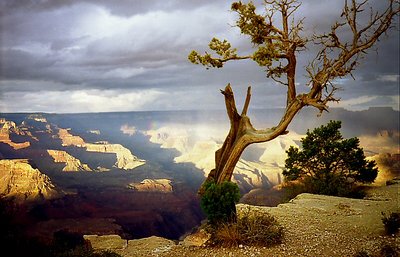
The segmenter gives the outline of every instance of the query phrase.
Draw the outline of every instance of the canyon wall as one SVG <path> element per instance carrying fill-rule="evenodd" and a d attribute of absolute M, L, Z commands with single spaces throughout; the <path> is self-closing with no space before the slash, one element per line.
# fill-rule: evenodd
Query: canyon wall
<path fill-rule="evenodd" d="M 62 141 L 62 146 L 72 146 L 83 147 L 85 146 L 85 142 L 81 137 L 70 134 L 69 131 L 71 129 L 66 129 L 60 128 L 58 133 L 59 137 Z"/>
<path fill-rule="evenodd" d="M 37 169 L 32 167 L 28 160 L 24 159 L 15 159 L 11 160 L 0 160 L 0 182 L 0 193 L 8 197 L 15 197 L 17 202 L 45 199 L 49 199 L 58 197 L 62 194 L 58 192 L 48 176 L 42 173 Z"/>
<path fill-rule="evenodd" d="M 26 141 L 27 142 L 17 143 L 12 141 L 10 137 L 10 133 L 15 133 L 21 135 L 25 134 L 16 126 L 16 124 L 12 121 L 8 121 L 1 117 L 0 122 L 0 142 L 3 143 L 10 145 L 12 148 L 16 150 L 26 148 L 30 146 L 30 142 Z"/>
<path fill-rule="evenodd" d="M 80 136 L 76 136 L 69 133 L 69 129 L 64 129 L 60 128 L 58 133 L 59 137 L 62 141 L 62 146 L 68 146 L 85 147 L 88 152 L 112 153 L 116 154 L 116 160 L 115 167 L 126 170 L 133 169 L 146 163 L 145 161 L 138 158 L 132 154 L 130 150 L 119 144 L 109 144 L 108 142 L 86 143 Z"/>
<path fill-rule="evenodd" d="M 140 159 L 133 155 L 132 154 L 130 150 L 126 148 L 119 144 L 110 144 L 106 143 L 102 144 L 96 144 L 86 143 L 86 147 L 87 151 L 92 152 L 111 153 L 115 153 L 117 161 L 116 160 L 115 166 L 121 169 L 126 169 L 124 170 L 132 169 L 145 164 L 145 161 Z"/>
<path fill-rule="evenodd" d="M 80 160 L 72 156 L 66 152 L 65 151 L 57 150 L 46 150 L 49 154 L 54 160 L 54 162 L 58 163 L 62 163 L 66 164 L 62 171 L 92 171 L 92 169 L 86 164 L 82 164 Z"/>
<path fill-rule="evenodd" d="M 139 183 L 129 183 L 128 188 L 138 191 L 143 192 L 155 192 L 168 193 L 173 192 L 173 188 L 171 180 L 167 179 L 145 179 Z"/>

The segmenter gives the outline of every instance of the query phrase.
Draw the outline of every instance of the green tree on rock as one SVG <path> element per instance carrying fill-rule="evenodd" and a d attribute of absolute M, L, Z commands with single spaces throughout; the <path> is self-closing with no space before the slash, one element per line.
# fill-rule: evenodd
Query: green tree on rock
<path fill-rule="evenodd" d="M 198 191 L 200 195 L 204 194 L 207 182 L 214 181 L 217 185 L 231 180 L 234 169 L 244 150 L 251 144 L 268 142 L 288 133 L 287 128 L 302 108 L 309 106 L 316 108 L 321 112 L 327 111 L 331 101 L 340 101 L 335 95 L 340 86 L 335 82 L 339 79 L 351 76 L 367 53 L 368 49 L 375 47 L 377 42 L 395 26 L 400 12 L 400 4 L 398 0 L 386 0 L 383 8 L 377 8 L 376 1 L 366 0 L 361 1 L 351 0 L 344 1 L 342 10 L 337 10 L 338 18 L 326 32 L 307 36 L 303 31 L 309 31 L 313 28 L 305 28 L 302 18 L 297 16 L 300 12 L 301 0 L 263 0 L 262 4 L 263 10 L 257 10 L 256 5 L 251 2 L 234 1 L 230 9 L 237 14 L 236 25 L 244 36 L 248 37 L 253 47 L 251 54 L 247 51 L 241 52 L 226 40 L 214 38 L 209 42 L 209 50 L 203 54 L 193 50 L 187 58 L 193 63 L 202 65 L 207 68 L 223 68 L 227 62 L 245 60 L 250 60 L 255 62 L 266 71 L 266 76 L 285 88 L 286 92 L 285 110 L 280 120 L 274 126 L 267 128 L 255 128 L 247 114 L 251 99 L 251 87 L 248 87 L 242 111 L 238 111 L 230 83 L 220 92 L 224 95 L 226 109 L 230 124 L 230 129 L 222 146 L 215 154 L 215 167 L 210 172 L 206 180 Z M 309 59 L 309 64 L 301 70 L 298 66 L 298 55 L 302 52 L 310 51 L 310 49 L 317 49 L 317 54 Z M 295 74 L 308 74 L 308 81 L 300 83 Z"/>
<path fill-rule="evenodd" d="M 217 184 L 213 181 L 208 181 L 205 187 L 205 192 L 202 196 L 201 201 L 201 207 L 206 214 L 207 214 L 208 220 L 211 225 L 216 225 L 221 222 L 234 222 L 236 218 L 236 208 L 235 204 L 239 202 L 240 197 L 240 193 L 238 185 L 232 182 L 226 181 L 220 184 Z"/>
<path fill-rule="evenodd" d="M 301 149 L 292 146 L 286 151 L 288 156 L 285 162 L 285 169 L 283 173 L 287 181 L 300 180 L 304 182 L 307 192 L 332 195 L 346 196 L 353 193 L 354 186 L 358 183 L 372 183 L 376 178 L 378 171 L 375 162 L 366 160 L 363 149 L 359 147 L 359 138 L 344 139 L 340 133 L 341 121 L 330 121 L 326 126 L 322 126 L 311 131 L 307 131 L 306 137 L 301 140 Z"/>

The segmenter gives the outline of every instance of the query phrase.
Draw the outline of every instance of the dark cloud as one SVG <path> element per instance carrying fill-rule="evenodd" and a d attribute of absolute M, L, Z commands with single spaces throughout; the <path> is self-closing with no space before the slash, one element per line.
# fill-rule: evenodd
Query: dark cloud
<path fill-rule="evenodd" d="M 247 85 L 253 85 L 253 108 L 284 106 L 285 88 L 266 78 L 263 68 L 250 61 L 229 63 L 222 69 L 207 69 L 188 63 L 187 56 L 192 49 L 205 51 L 212 36 L 228 40 L 244 54 L 251 52 L 251 45 L 238 29 L 233 27 L 235 14 L 229 11 L 230 3 L 225 1 L 181 0 L 160 1 L 156 0 L 114 0 L 67 0 L 61 1 L 39 0 L 0 0 L 0 98 L 4 103 L 0 107 L 11 106 L 11 102 L 25 101 L 27 108 L 39 111 L 54 109 L 65 112 L 68 104 L 62 105 L 48 98 L 61 99 L 66 94 L 65 100 L 75 105 L 74 112 L 85 106 L 75 99 L 81 95 L 100 103 L 112 92 L 116 110 L 121 110 L 117 100 L 124 100 L 123 94 L 134 97 L 141 96 L 147 100 L 140 104 L 129 104 L 126 108 L 147 109 L 151 108 L 166 109 L 193 109 L 199 106 L 224 107 L 218 90 L 231 82 L 239 99 L 243 99 Z M 371 95 L 377 101 L 398 95 L 399 71 L 399 30 L 394 30 L 378 44 L 378 55 L 372 49 L 354 73 L 356 81 L 351 79 L 339 80 L 345 90 L 339 94 L 344 99 L 365 97 L 359 101 L 362 106 Z M 329 31 L 331 24 L 340 16 L 342 1 L 321 0 L 317 1 L 303 1 L 295 19 L 305 18 L 304 36 L 310 37 L 314 33 Z M 299 53 L 298 66 L 298 76 L 299 88 L 306 90 L 307 77 L 304 68 L 314 57 L 318 49 L 309 43 L 307 52 Z M 382 9 L 386 1 L 372 1 L 374 8 Z M 6 110 L 13 111 L 24 111 L 13 105 Z M 157 104 L 145 105 L 157 97 Z"/>
<path fill-rule="evenodd" d="M 221 5 L 222 0 L 219 3 L 215 1 L 193 0 L 170 0 L 166 1 L 152 0 L 115 0 L 111 1 L 107 0 L 64 0 L 60 1 L 46 0 L 6 0 L 1 2 L 0 1 L 1 13 L 5 15 L 11 12 L 23 12 L 27 13 L 45 12 L 63 9 L 64 8 L 68 8 L 72 6 L 84 3 L 87 4 L 98 5 L 108 9 L 111 13 L 115 15 L 128 17 L 133 15 L 146 13 L 158 10 L 172 11 L 177 9 L 182 10 L 189 10 L 212 4 L 215 5 Z"/>
<path fill-rule="evenodd" d="M 42 79 L 43 73 L 46 73 L 47 69 L 53 65 L 57 60 L 51 57 L 47 58 L 41 58 L 27 52 L 21 50 L 9 49 L 6 50 L 0 50 L 0 58 L 1 62 L 0 71 L 0 77 L 4 79 L 11 80 L 21 80 L 38 79 Z"/>

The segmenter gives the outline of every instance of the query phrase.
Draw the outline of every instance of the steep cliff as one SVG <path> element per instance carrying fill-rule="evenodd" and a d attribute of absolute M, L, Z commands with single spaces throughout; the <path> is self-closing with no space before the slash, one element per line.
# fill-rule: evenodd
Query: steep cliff
<path fill-rule="evenodd" d="M 173 127 L 165 126 L 167 127 L 162 127 L 156 130 L 149 130 L 144 133 L 149 136 L 150 136 L 149 140 L 153 143 L 160 144 L 162 148 L 169 148 L 169 149 L 173 148 L 177 150 L 182 153 L 186 153 L 189 149 L 189 143 L 188 141 L 190 136 L 187 129 L 179 127 Z"/>
<path fill-rule="evenodd" d="M 62 146 L 69 146 L 86 147 L 86 151 L 91 152 L 112 153 L 116 154 L 116 161 L 115 166 L 121 169 L 126 169 L 124 170 L 133 169 L 146 163 L 145 161 L 138 158 L 132 154 L 130 150 L 119 144 L 109 144 L 108 142 L 104 141 L 99 142 L 95 143 L 86 143 L 80 136 L 76 136 L 69 133 L 69 129 L 64 129 L 60 128 L 58 133 L 59 137 L 62 141 Z"/>
<path fill-rule="evenodd" d="M 59 137 L 62 141 L 62 146 L 72 146 L 83 147 L 85 146 L 85 142 L 84 141 L 81 137 L 70 134 L 69 131 L 71 129 L 66 129 L 60 128 L 58 134 Z"/>
<path fill-rule="evenodd" d="M 14 197 L 18 202 L 25 201 L 56 198 L 62 195 L 58 192 L 48 176 L 42 173 L 37 169 L 32 167 L 28 160 L 24 159 L 14 159 L 12 160 L 0 160 L 0 194 L 4 194 L 7 197 Z"/>
<path fill-rule="evenodd" d="M 17 125 L 12 121 L 8 121 L 3 118 L 0 118 L 0 142 L 3 143 L 7 144 L 14 148 L 16 150 L 29 147 L 30 146 L 30 142 L 28 141 L 20 143 L 13 142 L 10 137 L 10 134 L 13 133 L 20 135 L 23 135 L 27 133 L 25 133 L 19 129 Z"/>
<path fill-rule="evenodd" d="M 91 152 L 114 153 L 116 154 L 116 158 L 117 160 L 115 164 L 116 167 L 127 170 L 129 169 L 133 169 L 146 163 L 145 162 L 145 161 L 140 159 L 133 155 L 132 154 L 130 150 L 119 144 L 109 144 L 105 143 L 101 144 L 96 144 L 86 143 L 86 147 L 87 151 Z"/>
<path fill-rule="evenodd" d="M 139 183 L 129 183 L 128 188 L 138 191 L 143 192 L 156 192 L 169 193 L 173 191 L 173 188 L 171 180 L 167 179 L 145 179 Z"/>
<path fill-rule="evenodd" d="M 82 164 L 80 160 L 72 156 L 66 152 L 65 151 L 55 150 L 46 150 L 49 154 L 54 160 L 54 162 L 59 163 L 65 163 L 65 168 L 64 166 L 63 171 L 92 171 L 88 165 L 86 164 Z"/>
<path fill-rule="evenodd" d="M 279 138 L 271 142 L 260 144 L 247 151 L 247 156 L 243 156 L 239 161 L 235 169 L 233 176 L 233 181 L 237 183 L 243 192 L 249 191 L 254 188 L 267 188 L 282 183 L 282 170 L 286 156 L 285 151 L 292 145 L 297 145 L 296 141 L 300 140 L 301 136 L 293 132 L 289 133 L 291 134 Z M 162 148 L 170 148 L 175 149 L 182 154 L 174 158 L 175 163 L 183 163 L 188 162 L 193 163 L 196 167 L 204 172 L 205 176 L 215 167 L 215 151 L 219 149 L 224 136 L 224 133 L 216 128 L 211 127 L 208 131 L 201 129 L 193 129 L 189 127 L 175 126 L 171 125 L 155 130 L 146 131 L 145 134 L 150 136 L 150 141 L 154 143 L 160 144 Z"/>

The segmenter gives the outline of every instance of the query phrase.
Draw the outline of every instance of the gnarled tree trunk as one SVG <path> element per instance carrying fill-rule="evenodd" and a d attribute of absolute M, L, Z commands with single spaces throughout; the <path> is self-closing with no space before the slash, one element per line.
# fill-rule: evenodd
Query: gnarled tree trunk
<path fill-rule="evenodd" d="M 278 126 L 270 129 L 262 130 L 257 130 L 253 127 L 247 114 L 248 107 L 251 99 L 251 87 L 248 87 L 245 103 L 241 114 L 239 114 L 237 110 L 233 92 L 229 83 L 221 93 L 224 94 L 227 113 L 230 121 L 230 130 L 221 148 L 216 151 L 215 156 L 215 169 L 211 170 L 207 178 L 199 190 L 201 196 L 204 192 L 204 185 L 208 182 L 212 180 L 219 184 L 225 181 L 230 181 L 232 177 L 235 167 L 246 147 L 254 143 L 267 142 L 277 137 L 289 133 L 285 130 L 295 115 L 304 105 L 301 101 L 295 101 L 289 104 L 284 116 Z"/>

